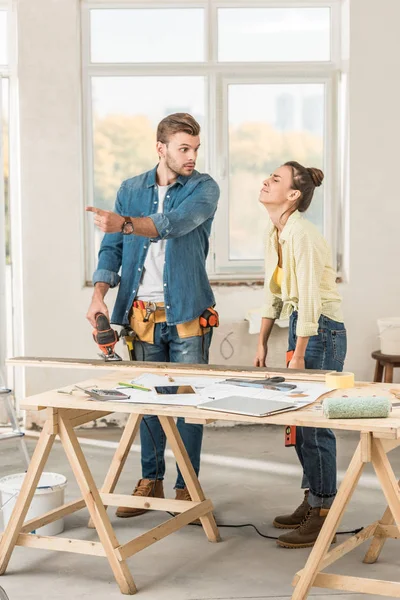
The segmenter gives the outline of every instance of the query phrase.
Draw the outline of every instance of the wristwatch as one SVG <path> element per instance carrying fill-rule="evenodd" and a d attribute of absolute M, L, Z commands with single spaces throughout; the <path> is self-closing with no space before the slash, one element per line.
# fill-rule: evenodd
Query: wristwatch
<path fill-rule="evenodd" d="M 130 218 L 128 217 L 124 217 L 125 220 L 124 221 L 122 225 L 121 230 L 122 234 L 127 235 L 133 234 L 134 232 L 134 227 L 132 222 Z"/>

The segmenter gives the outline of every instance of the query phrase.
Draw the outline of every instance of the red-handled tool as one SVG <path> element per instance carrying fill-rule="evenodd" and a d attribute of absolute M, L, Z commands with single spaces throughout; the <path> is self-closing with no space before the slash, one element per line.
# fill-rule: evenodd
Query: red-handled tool
<path fill-rule="evenodd" d="M 285 427 L 285 447 L 289 447 L 297 445 L 296 444 L 296 426 L 290 425 L 289 425 Z M 286 365 L 288 369 L 288 367 L 292 359 L 294 354 L 293 350 L 286 352 Z"/>
<path fill-rule="evenodd" d="M 121 361 L 122 359 L 114 350 L 114 348 L 119 339 L 117 331 L 113 330 L 107 317 L 102 313 L 96 313 L 95 320 L 96 325 L 93 331 L 93 339 L 98 345 L 101 352 L 100 356 L 107 362 L 112 361 Z"/>

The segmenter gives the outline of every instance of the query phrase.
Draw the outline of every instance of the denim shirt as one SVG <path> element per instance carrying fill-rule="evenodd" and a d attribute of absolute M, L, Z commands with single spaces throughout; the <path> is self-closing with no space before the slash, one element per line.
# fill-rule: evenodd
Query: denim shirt
<path fill-rule="evenodd" d="M 157 214 L 158 202 L 156 167 L 152 170 L 123 182 L 118 192 L 114 211 L 122 216 L 139 217 L 151 217 L 160 236 L 153 239 L 140 236 L 117 233 L 105 234 L 100 247 L 97 270 L 93 274 L 93 284 L 104 282 L 113 287 L 120 285 L 111 321 L 116 324 L 124 325 L 129 323 L 129 313 L 138 290 L 149 245 L 162 239 L 167 239 L 163 279 L 167 324 L 172 325 L 188 322 L 200 316 L 207 307 L 215 305 L 215 300 L 206 272 L 206 260 L 209 248 L 209 236 L 219 197 L 219 186 L 209 175 L 195 171 L 189 176 L 178 176 L 176 182 L 168 191 L 164 201 L 164 212 Z"/>

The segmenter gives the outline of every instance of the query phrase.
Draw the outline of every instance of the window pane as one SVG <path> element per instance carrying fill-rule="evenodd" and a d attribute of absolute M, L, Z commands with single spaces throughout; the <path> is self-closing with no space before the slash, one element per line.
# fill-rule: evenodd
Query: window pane
<path fill-rule="evenodd" d="M 0 64 L 6 65 L 8 61 L 7 50 L 7 12 L 3 10 L 0 10 Z"/>
<path fill-rule="evenodd" d="M 265 61 L 330 61 L 330 8 L 256 8 L 240 9 L 218 9 L 218 60 L 223 62 L 228 61 L 252 61 L 256 62 Z"/>
<path fill-rule="evenodd" d="M 200 62 L 204 60 L 204 9 L 181 9 L 95 9 L 90 11 L 91 17 L 91 61 L 107 63 L 150 62 Z"/>
<path fill-rule="evenodd" d="M 231 260 L 252 260 L 264 258 L 264 237 L 267 220 L 266 210 L 258 201 L 262 181 L 278 166 L 290 160 L 295 160 L 306 166 L 323 168 L 324 126 L 324 84 L 234 84 L 228 86 L 229 152 L 229 255 Z M 313 201 L 306 215 L 312 221 L 322 230 L 323 226 L 323 186 L 316 189 Z"/>
<path fill-rule="evenodd" d="M 0 141 L 2 143 L 3 163 L 0 167 L 0 176 L 3 177 L 3 183 L 5 207 L 5 232 L 6 254 L 6 261 L 8 265 L 11 262 L 10 257 L 10 222 L 9 199 L 9 109 L 8 111 L 9 90 L 8 79 L 0 79 L 0 85 L 2 86 L 1 93 L 0 113 L 1 123 L 0 131 L 2 132 L 2 138 Z M 0 239 L 3 238 L 1 234 Z"/>
<path fill-rule="evenodd" d="M 169 114 L 176 112 L 189 112 L 203 127 L 205 104 L 205 83 L 203 77 L 94 77 L 92 81 L 93 119 L 94 203 L 98 207 L 112 209 L 119 186 L 123 180 L 149 170 L 157 164 L 156 141 L 156 129 L 160 120 Z M 204 151 L 201 148 L 196 166 L 199 171 L 204 170 Z M 200 138 L 204 149 L 204 135 Z M 100 237 L 95 241 L 98 246 Z"/>

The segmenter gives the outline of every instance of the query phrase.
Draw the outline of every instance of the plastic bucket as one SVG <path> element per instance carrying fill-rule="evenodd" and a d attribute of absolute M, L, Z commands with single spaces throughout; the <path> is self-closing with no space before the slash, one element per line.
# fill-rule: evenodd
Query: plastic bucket
<path fill-rule="evenodd" d="M 400 355 L 400 317 L 382 318 L 378 319 L 378 324 L 381 346 L 381 351 L 383 354 L 394 355 Z"/>
<path fill-rule="evenodd" d="M 65 476 L 56 473 L 44 472 L 41 476 L 26 517 L 25 521 L 38 517 L 56 508 L 61 507 L 64 503 L 64 492 L 67 484 L 67 480 Z M 3 524 L 5 528 L 9 520 L 25 477 L 26 473 L 19 473 L 0 478 L 1 510 L 3 517 Z M 45 535 L 52 536 L 61 533 L 64 529 L 64 521 L 62 518 L 31 532 L 41 535 Z"/>

